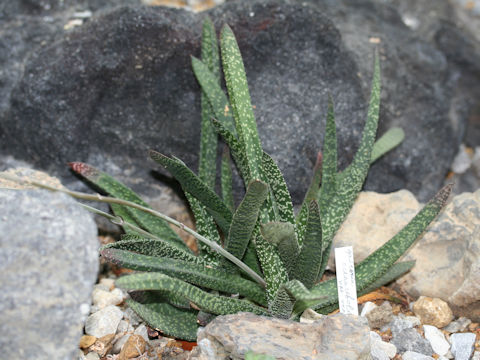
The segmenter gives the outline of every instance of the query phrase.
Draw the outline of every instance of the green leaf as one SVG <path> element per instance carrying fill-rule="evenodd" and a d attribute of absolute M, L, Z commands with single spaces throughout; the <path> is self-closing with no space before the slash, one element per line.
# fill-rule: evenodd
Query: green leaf
<path fill-rule="evenodd" d="M 404 140 L 405 136 L 403 129 L 397 127 L 393 127 L 380 137 L 375 143 L 373 147 L 371 156 L 370 163 L 372 163 L 389 151 L 396 147 Z"/>
<path fill-rule="evenodd" d="M 355 267 L 357 291 L 362 294 L 365 289 L 370 289 L 373 284 L 378 285 L 381 281 L 376 281 L 383 277 L 384 281 L 391 281 L 393 275 L 401 273 L 401 269 L 408 264 L 392 266 L 408 249 L 423 232 L 426 228 L 435 218 L 444 206 L 452 189 L 452 185 L 447 185 L 438 192 L 433 199 L 428 202 L 424 207 L 402 230 L 387 242 Z M 295 305 L 296 312 L 314 306 L 315 311 L 326 311 L 338 302 L 336 279 L 332 279 L 315 285 L 311 290 L 312 296 L 319 295 L 328 295 L 327 299 L 320 302 L 304 301 Z"/>
<path fill-rule="evenodd" d="M 224 247 L 225 249 L 239 259 L 242 259 L 252 236 L 257 220 L 259 214 L 259 210 L 266 198 L 268 193 L 268 186 L 264 183 L 258 180 L 254 180 L 249 185 L 245 196 L 234 214 Z"/>
<path fill-rule="evenodd" d="M 312 200 L 309 207 L 308 212 L 307 224 L 305 234 L 305 239 L 297 261 L 293 277 L 293 279 L 297 279 L 303 283 L 306 288 L 310 288 L 315 284 L 322 261 L 323 251 L 322 234 L 322 230 L 319 207 L 316 201 Z M 328 258 L 328 253 L 324 255 Z"/>
<path fill-rule="evenodd" d="M 407 261 L 403 262 L 396 263 L 389 268 L 386 273 L 366 287 L 365 289 L 361 290 L 360 295 L 369 293 L 391 282 L 400 277 L 411 269 L 415 265 L 415 261 Z"/>
<path fill-rule="evenodd" d="M 247 158 L 250 177 L 263 180 L 262 171 L 262 158 L 263 152 L 258 134 L 257 127 L 252 107 L 243 61 L 234 34 L 228 25 L 225 25 L 221 32 L 221 51 L 222 61 L 226 84 L 235 121 L 236 127 L 240 142 L 244 146 Z"/>
<path fill-rule="evenodd" d="M 316 200 L 319 190 L 321 181 L 323 157 L 321 152 L 318 152 L 316 162 L 313 171 L 313 175 L 309 187 L 307 191 L 300 210 L 297 216 L 296 221 L 296 229 L 297 239 L 300 247 L 302 246 L 306 228 L 308 213 L 309 204 L 312 200 Z"/>
<path fill-rule="evenodd" d="M 200 202 L 199 200 L 193 197 L 190 193 L 186 192 L 185 195 L 189 203 L 195 219 L 195 224 L 197 233 L 219 244 L 221 244 L 220 236 L 218 232 L 216 224 L 212 216 Z M 197 240 L 199 250 L 199 256 L 205 260 L 207 264 L 214 266 L 218 265 L 220 258 L 219 254 L 209 246 Z"/>
<path fill-rule="evenodd" d="M 155 290 L 166 291 L 186 298 L 192 303 L 192 307 L 197 308 L 203 311 L 219 315 L 223 315 L 241 312 L 251 312 L 258 315 L 268 315 L 268 311 L 264 308 L 255 305 L 248 301 L 227 297 L 215 295 L 211 294 L 183 281 L 158 273 L 141 273 L 126 276 L 119 278 L 116 282 L 117 286 L 127 290 Z"/>
<path fill-rule="evenodd" d="M 250 241 L 247 248 L 244 256 L 243 261 L 246 264 L 253 270 L 258 274 L 263 276 L 260 266 L 254 242 Z"/>
<path fill-rule="evenodd" d="M 236 130 L 230 104 L 219 83 L 217 78 L 203 62 L 192 56 L 192 67 L 195 75 L 203 91 L 206 95 L 213 111 L 216 119 L 227 129 L 236 136 Z"/>
<path fill-rule="evenodd" d="M 223 124 L 216 120 L 212 118 L 212 123 L 214 127 L 217 132 L 223 139 L 229 148 L 234 161 L 237 166 L 241 176 L 245 184 L 248 184 L 251 178 L 250 175 L 247 162 L 247 159 L 244 148 L 240 142 L 231 131 L 228 130 Z"/>
<path fill-rule="evenodd" d="M 230 153 L 227 147 L 225 147 L 222 155 L 221 170 L 221 183 L 222 199 L 229 209 L 233 212 L 235 211 L 233 194 L 232 181 L 232 171 L 231 166 L 232 166 L 230 158 Z"/>
<path fill-rule="evenodd" d="M 109 175 L 87 164 L 78 162 L 69 163 L 73 171 L 80 175 L 107 193 L 114 197 L 125 200 L 150 208 L 150 206 L 146 203 L 132 190 Z M 142 228 L 152 234 L 161 238 L 170 243 L 182 248 L 187 249 L 183 241 L 170 227 L 167 222 L 152 215 L 136 209 L 124 206 L 124 210 L 130 214 L 136 220 L 134 224 L 140 224 Z"/>
<path fill-rule="evenodd" d="M 319 194 L 319 200 L 320 216 L 324 218 L 329 208 L 330 203 L 336 192 L 337 185 L 336 181 L 337 177 L 337 139 L 333 99 L 329 96 L 328 108 L 325 134 L 323 148 L 322 179 L 322 183 Z"/>
<path fill-rule="evenodd" d="M 214 116 L 214 112 L 208 99 L 208 95 L 202 90 L 201 99 L 202 118 L 201 127 L 200 154 L 199 159 L 199 177 L 210 189 L 214 189 L 216 177 L 217 139 L 217 135 L 210 120 Z M 202 43 L 202 59 L 214 76 L 218 85 L 220 82 L 220 73 L 218 49 L 215 30 L 212 21 L 208 18 L 203 22 Z"/>
<path fill-rule="evenodd" d="M 172 259 L 165 257 L 157 257 L 142 255 L 128 251 L 109 248 L 105 249 L 101 252 L 102 256 L 110 262 L 126 268 L 139 271 L 158 272 L 201 287 L 232 294 L 239 294 L 248 298 L 253 301 L 265 306 L 266 302 L 265 293 L 262 287 L 257 284 L 238 275 L 231 275 L 220 269 L 209 268 L 203 265 L 190 263 L 185 261 Z"/>
<path fill-rule="evenodd" d="M 357 288 L 361 291 L 385 273 L 408 249 L 425 230 L 443 208 L 451 192 L 453 184 L 450 184 L 441 189 L 422 209 L 402 230 L 382 246 L 357 265 L 356 275 Z"/>
<path fill-rule="evenodd" d="M 291 275 L 300 250 L 295 235 L 295 228 L 293 224 L 286 222 L 269 222 L 261 225 L 260 231 L 265 240 L 276 246 L 279 255 L 286 268 L 288 274 Z"/>
<path fill-rule="evenodd" d="M 377 53 L 375 61 L 374 77 L 373 77 L 371 94 L 366 123 L 364 128 L 360 145 L 351 164 L 343 173 L 341 177 L 342 181 L 336 185 L 336 193 L 329 203 L 328 210 L 322 219 L 324 250 L 324 254 L 329 254 L 331 249 L 333 238 L 338 229 L 345 219 L 354 203 L 356 198 L 362 187 L 369 170 L 372 148 L 375 141 L 379 115 L 380 95 L 380 71 L 378 55 Z M 323 259 L 319 274 L 320 277 L 325 270 L 327 263 L 326 255 Z"/>
<path fill-rule="evenodd" d="M 285 283 L 289 280 L 287 271 L 277 251 L 275 246 L 264 239 L 258 232 L 254 237 L 255 243 L 255 247 L 261 266 L 267 286 L 266 285 L 267 299 L 268 303 L 271 303 L 275 298 L 277 292 L 281 285 Z"/>
<path fill-rule="evenodd" d="M 141 224 L 139 224 L 135 218 L 131 215 L 127 209 L 127 207 L 116 204 L 110 204 L 111 209 L 114 214 L 122 219 L 122 221 L 127 222 L 136 226 L 142 228 Z M 138 233 L 130 228 L 126 226 L 122 226 L 123 229 L 126 234 L 134 234 L 138 235 Z"/>
<path fill-rule="evenodd" d="M 150 157 L 168 170 L 180 183 L 185 191 L 190 193 L 202 203 L 213 217 L 222 230 L 226 235 L 232 219 L 232 214 L 228 208 L 215 192 L 206 186 L 183 162 L 176 158 L 172 159 L 167 157 L 162 154 L 152 150 L 150 150 Z"/>
<path fill-rule="evenodd" d="M 266 179 L 271 189 L 271 194 L 272 204 L 275 208 L 275 213 L 278 214 L 276 221 L 287 222 L 295 225 L 295 219 L 292 202 L 289 191 L 283 176 L 275 161 L 264 151 L 262 160 L 262 164 Z"/>
<path fill-rule="evenodd" d="M 126 302 L 129 307 L 133 310 L 152 328 L 160 331 L 165 335 L 189 341 L 195 341 L 198 328 L 197 322 L 196 311 L 181 309 L 179 309 L 167 303 L 158 303 L 142 304 L 131 299 L 127 299 Z"/>
<path fill-rule="evenodd" d="M 146 255 L 160 257 L 169 257 L 175 259 L 183 260 L 192 263 L 200 264 L 204 261 L 190 252 L 171 245 L 170 243 L 160 240 L 148 239 L 137 236 L 128 235 L 123 237 L 123 240 L 107 244 L 100 248 L 100 253 L 107 249 L 116 249 L 130 251 L 141 254 Z"/>

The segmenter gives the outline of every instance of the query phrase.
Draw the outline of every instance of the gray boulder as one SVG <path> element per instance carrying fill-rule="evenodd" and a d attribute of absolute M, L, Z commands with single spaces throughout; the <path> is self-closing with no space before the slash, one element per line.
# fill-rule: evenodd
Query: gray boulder
<path fill-rule="evenodd" d="M 90 296 L 98 271 L 98 248 L 97 229 L 91 216 L 72 199 L 64 194 L 56 194 L 43 190 L 14 190 L 0 189 L 0 234 L 0 318 L 0 346 L 3 359 L 52 359 L 71 360 L 78 350 L 78 342 L 81 336 L 84 321 L 89 312 L 90 304 Z"/>
<path fill-rule="evenodd" d="M 296 359 L 310 359 L 353 360 L 370 359 L 370 331 L 367 320 L 361 317 L 341 314 L 326 316 L 312 323 L 301 323 L 280 319 L 270 318 L 259 316 L 249 313 L 241 313 L 233 315 L 219 316 L 199 331 L 197 339 L 198 347 L 197 352 L 191 355 L 191 359 L 205 360 L 216 359 L 243 359 L 248 352 L 270 355 L 279 360 Z"/>
<path fill-rule="evenodd" d="M 236 34 L 244 58 L 261 138 L 266 151 L 272 154 L 284 173 L 296 204 L 301 201 L 310 179 L 311 169 L 322 143 L 328 93 L 335 99 L 338 124 L 340 169 L 350 162 L 358 145 L 365 118 L 373 65 L 374 48 L 379 48 L 382 59 L 383 86 L 380 133 L 395 125 L 403 127 L 408 137 L 403 145 L 373 166 L 372 174 L 367 181 L 367 188 L 385 192 L 407 187 L 422 199 L 431 196 L 439 187 L 461 139 L 470 105 L 461 101 L 463 94 L 450 67 L 449 57 L 433 44 L 423 39 L 404 24 L 394 8 L 368 1 L 355 2 L 343 1 L 336 6 L 329 2 L 257 1 L 231 1 L 208 12 L 219 29 L 222 24 L 229 23 Z M 58 41 L 35 47 L 23 64 L 22 76 L 11 92 L 4 116 L 0 116 L 0 136 L 4 152 L 48 170 L 71 182 L 75 180 L 64 165 L 69 161 L 86 161 L 125 180 L 144 195 L 159 194 L 148 172 L 156 166 L 145 158 L 149 148 L 178 156 L 195 170 L 197 165 L 199 125 L 199 88 L 191 72 L 189 55 L 199 55 L 201 20 L 205 16 L 167 8 L 121 7 L 95 15 L 81 27 L 60 35 Z"/>

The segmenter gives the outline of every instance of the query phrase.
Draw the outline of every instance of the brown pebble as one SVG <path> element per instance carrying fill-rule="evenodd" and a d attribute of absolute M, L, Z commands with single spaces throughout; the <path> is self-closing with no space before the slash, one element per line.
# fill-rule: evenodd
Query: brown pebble
<path fill-rule="evenodd" d="M 79 345 L 81 349 L 86 349 L 92 345 L 94 344 L 97 339 L 95 336 L 87 335 L 83 335 L 80 340 L 80 341 Z"/>
<path fill-rule="evenodd" d="M 123 346 L 118 358 L 118 360 L 125 360 L 137 357 L 141 355 L 145 352 L 146 345 L 146 341 L 144 339 L 141 335 L 134 334 L 129 337 L 127 341 Z"/>
<path fill-rule="evenodd" d="M 438 298 L 434 298 L 422 296 L 413 304 L 413 311 L 420 319 L 422 324 L 432 325 L 438 328 L 442 328 L 448 325 L 453 319 L 453 313 L 452 311 L 446 302 Z"/>
<path fill-rule="evenodd" d="M 97 353 L 100 357 L 104 357 L 112 348 L 113 346 L 112 342 L 115 337 L 115 334 L 108 334 L 96 340 L 94 344 L 89 347 L 89 351 L 93 351 Z"/>

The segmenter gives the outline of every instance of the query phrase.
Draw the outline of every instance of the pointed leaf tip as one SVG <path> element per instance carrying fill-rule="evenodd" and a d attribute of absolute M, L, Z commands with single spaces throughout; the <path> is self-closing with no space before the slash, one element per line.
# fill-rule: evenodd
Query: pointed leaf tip
<path fill-rule="evenodd" d="M 73 171 L 85 177 L 87 177 L 98 174 L 98 170 L 91 166 L 85 163 L 79 162 L 69 162 L 68 164 Z"/>
<path fill-rule="evenodd" d="M 434 200 L 436 202 L 442 206 L 443 207 L 446 203 L 452 191 L 454 184 L 455 183 L 450 183 L 445 186 L 435 195 Z"/>

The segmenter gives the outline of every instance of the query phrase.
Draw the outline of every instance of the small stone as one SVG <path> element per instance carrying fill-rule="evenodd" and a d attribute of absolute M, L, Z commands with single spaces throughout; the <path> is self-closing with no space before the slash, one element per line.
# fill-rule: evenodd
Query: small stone
<path fill-rule="evenodd" d="M 80 340 L 80 341 L 79 345 L 81 349 L 85 349 L 89 347 L 94 344 L 97 339 L 95 336 L 87 335 L 83 335 Z"/>
<path fill-rule="evenodd" d="M 131 335 L 123 346 L 119 356 L 118 360 L 124 360 L 133 358 L 137 357 L 141 355 L 145 352 L 146 342 L 141 335 Z"/>
<path fill-rule="evenodd" d="M 371 310 L 378 307 L 375 303 L 368 301 L 363 306 L 360 315 L 361 316 L 365 317 Z"/>
<path fill-rule="evenodd" d="M 423 327 L 424 331 L 424 335 L 426 339 L 431 343 L 432 348 L 436 354 L 443 356 L 447 354 L 449 349 L 450 349 L 450 345 L 446 339 L 443 333 L 437 328 L 433 326 L 429 325 L 424 325 Z"/>
<path fill-rule="evenodd" d="M 115 284 L 115 279 L 105 278 L 102 279 L 98 282 L 103 285 L 107 288 L 108 291 L 112 291 L 115 287 L 114 282 Z"/>
<path fill-rule="evenodd" d="M 89 316 L 86 321 L 85 326 L 85 334 L 95 336 L 99 338 L 109 334 L 115 334 L 119 323 L 123 316 L 123 312 L 116 306 L 110 305 L 99 311 Z"/>
<path fill-rule="evenodd" d="M 434 358 L 417 352 L 411 351 L 406 351 L 402 356 L 402 360 L 434 360 Z"/>
<path fill-rule="evenodd" d="M 307 308 L 302 314 L 300 318 L 300 323 L 312 323 L 320 319 L 326 315 L 324 315 L 320 314 L 313 310 L 314 309 Z"/>
<path fill-rule="evenodd" d="M 392 307 L 389 302 L 385 301 L 381 306 L 378 306 L 369 311 L 366 315 L 368 321 L 371 328 L 376 328 L 378 329 L 387 324 L 392 320 L 393 316 Z"/>
<path fill-rule="evenodd" d="M 95 352 L 91 352 L 89 353 L 85 356 L 85 360 L 100 360 L 100 355 Z"/>
<path fill-rule="evenodd" d="M 374 360 L 387 360 L 392 359 L 396 355 L 397 351 L 395 345 L 383 341 L 380 335 L 375 332 L 371 331 L 370 333 L 371 345 L 371 355 Z"/>
<path fill-rule="evenodd" d="M 104 357 L 112 348 L 113 346 L 112 342 L 115 338 L 115 334 L 111 334 L 104 336 L 96 340 L 94 344 L 89 347 L 89 350 L 97 353 L 100 357 Z"/>
<path fill-rule="evenodd" d="M 448 325 L 453 319 L 453 315 L 452 311 L 446 302 L 438 298 L 433 298 L 422 296 L 413 304 L 413 311 L 420 319 L 423 324 L 432 325 L 438 328 L 442 328 Z"/>
<path fill-rule="evenodd" d="M 123 316 L 125 320 L 129 321 L 129 323 L 133 326 L 135 326 L 139 324 L 143 321 L 132 309 L 128 307 L 129 308 L 125 309 L 124 314 Z"/>
<path fill-rule="evenodd" d="M 472 354 L 474 347 L 476 337 L 474 333 L 457 333 L 450 336 L 450 341 L 452 345 L 451 353 L 454 355 L 456 360 L 468 360 Z"/>
<path fill-rule="evenodd" d="M 443 328 L 443 330 L 448 331 L 446 332 L 453 333 L 462 332 L 466 330 L 471 323 L 471 320 L 465 317 L 461 317 L 456 320 L 451 322 L 450 324 Z"/>
<path fill-rule="evenodd" d="M 102 309 L 110 305 L 117 305 L 123 302 L 124 296 L 122 290 L 117 288 L 111 291 L 106 291 L 97 287 L 92 293 L 92 297 L 93 305 L 99 307 L 97 308 Z"/>
<path fill-rule="evenodd" d="M 136 328 L 138 329 L 135 329 L 134 334 L 142 336 L 145 341 L 148 341 L 148 335 L 147 326 L 146 328 L 145 324 L 141 324 L 141 325 Z"/>
<path fill-rule="evenodd" d="M 399 333 L 405 329 L 412 328 L 421 325 L 420 321 L 417 317 L 413 316 L 406 316 L 400 313 L 399 315 L 393 317 L 389 324 L 384 325 L 381 329 L 382 332 L 388 331 L 389 328 L 394 336 Z"/>
<path fill-rule="evenodd" d="M 134 329 L 132 325 L 127 321 L 125 320 L 121 320 L 117 328 L 117 334 L 129 332 L 132 332 L 133 334 Z"/>
<path fill-rule="evenodd" d="M 480 360 L 480 351 L 475 351 L 473 355 L 471 360 Z"/>
<path fill-rule="evenodd" d="M 399 333 L 394 335 L 391 341 L 397 348 L 397 352 L 411 351 L 423 354 L 429 356 L 433 354 L 433 350 L 429 342 L 425 339 L 413 328 L 408 328 L 403 330 Z"/>
<path fill-rule="evenodd" d="M 127 341 L 131 335 L 132 334 L 125 334 L 116 341 L 115 342 L 111 351 L 112 354 L 117 354 L 121 352 L 123 346 Z"/>
<path fill-rule="evenodd" d="M 458 174 L 461 174 L 465 172 L 469 169 L 472 164 L 472 160 L 470 156 L 467 151 L 465 144 L 461 144 L 459 150 L 452 163 L 451 168 L 452 171 Z"/>

